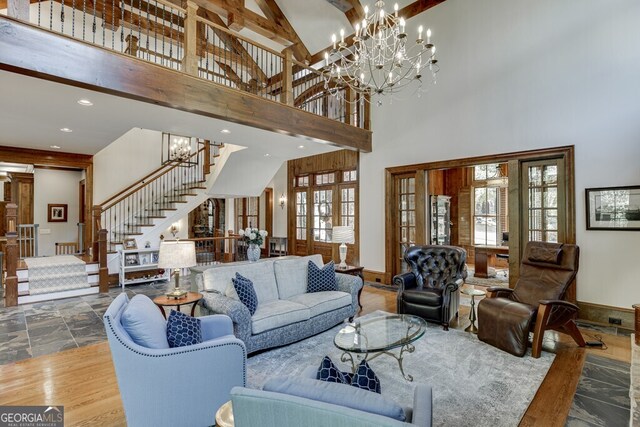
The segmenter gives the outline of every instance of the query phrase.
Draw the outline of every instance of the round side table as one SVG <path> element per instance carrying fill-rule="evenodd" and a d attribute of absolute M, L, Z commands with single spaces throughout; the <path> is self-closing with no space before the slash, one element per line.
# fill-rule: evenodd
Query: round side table
<path fill-rule="evenodd" d="M 485 296 L 487 292 L 470 288 L 466 288 L 461 290 L 462 293 L 471 297 L 471 303 L 470 312 L 469 316 L 470 324 L 464 331 L 469 332 L 477 334 L 478 330 L 475 324 L 476 320 L 475 303 L 475 296 Z"/>
<path fill-rule="evenodd" d="M 215 418 L 217 427 L 234 427 L 234 421 L 232 403 L 231 401 L 228 401 L 220 407 L 216 413 Z"/>
<path fill-rule="evenodd" d="M 178 299 L 170 298 L 166 296 L 162 296 L 156 297 L 153 301 L 159 308 L 164 317 L 166 318 L 164 307 L 177 307 L 177 311 L 181 311 L 180 306 L 192 304 L 191 313 L 190 315 L 193 317 L 195 312 L 195 308 L 197 304 L 203 297 L 202 293 L 192 292 L 187 292 L 186 296 Z"/>

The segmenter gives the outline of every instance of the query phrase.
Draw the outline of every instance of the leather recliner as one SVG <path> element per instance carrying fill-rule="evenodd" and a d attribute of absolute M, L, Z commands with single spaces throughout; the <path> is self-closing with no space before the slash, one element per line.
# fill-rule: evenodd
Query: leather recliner
<path fill-rule="evenodd" d="M 579 265 L 579 247 L 572 244 L 560 244 L 541 242 L 528 242 L 523 255 L 518 282 L 513 289 L 496 287 L 487 288 L 487 297 L 478 303 L 478 339 L 517 356 L 523 356 L 526 352 L 530 330 L 534 331 L 532 354 L 534 358 L 540 357 L 544 331 L 552 329 L 569 334 L 580 347 L 586 346 L 584 340 L 574 321 L 578 312 L 578 306 L 564 300 L 566 290 L 575 278 Z"/>
<path fill-rule="evenodd" d="M 393 283 L 398 286 L 397 301 L 397 310 L 399 314 L 411 314 L 419 316 L 428 321 L 440 323 L 446 331 L 452 318 L 458 317 L 459 299 L 459 289 L 467 275 L 466 264 L 466 252 L 463 248 L 452 246 L 430 245 L 414 246 L 407 249 L 404 258 L 412 271 L 394 276 Z"/>

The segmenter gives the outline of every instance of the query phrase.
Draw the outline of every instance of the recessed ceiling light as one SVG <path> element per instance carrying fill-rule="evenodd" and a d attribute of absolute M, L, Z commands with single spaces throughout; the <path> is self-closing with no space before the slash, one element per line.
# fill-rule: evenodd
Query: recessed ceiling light
<path fill-rule="evenodd" d="M 82 106 L 93 106 L 93 104 L 90 100 L 86 99 L 81 99 L 77 101 L 78 104 Z"/>
<path fill-rule="evenodd" d="M 271 154 L 268 153 L 264 154 L 264 157 L 270 157 L 270 155 Z"/>
<path fill-rule="evenodd" d="M 305 146 L 303 145 L 299 145 L 298 148 L 301 149 L 305 148 Z"/>
<path fill-rule="evenodd" d="M 61 128 L 60 131 L 67 133 L 73 132 L 73 130 L 69 128 L 65 127 L 63 128 Z"/>
<path fill-rule="evenodd" d="M 61 147 L 57 145 L 50 145 L 50 148 L 55 149 L 60 149 Z"/>
<path fill-rule="evenodd" d="M 223 129 L 222 128 L 221 133 L 228 134 L 232 133 L 231 132 L 231 131 L 227 129 Z"/>

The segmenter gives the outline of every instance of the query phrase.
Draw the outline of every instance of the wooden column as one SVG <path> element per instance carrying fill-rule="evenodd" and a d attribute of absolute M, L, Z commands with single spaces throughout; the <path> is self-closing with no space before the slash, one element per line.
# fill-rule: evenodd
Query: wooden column
<path fill-rule="evenodd" d="M 364 106 L 363 123 L 364 129 L 369 130 L 371 129 L 370 111 L 371 109 L 371 96 L 368 92 L 364 95 L 365 99 Z"/>
<path fill-rule="evenodd" d="M 183 69 L 182 71 L 193 76 L 198 76 L 198 58 L 196 50 L 197 50 L 197 14 L 198 6 L 191 1 L 186 1 L 186 14 L 184 22 L 184 55 L 182 63 Z"/>
<path fill-rule="evenodd" d="M 292 106 L 294 105 L 294 101 L 292 85 L 292 68 L 293 64 L 292 62 L 293 58 L 292 53 L 289 49 L 285 49 L 284 52 L 283 74 L 282 85 L 281 97 L 280 102 L 284 104 Z"/>
<path fill-rule="evenodd" d="M 354 113 L 356 106 L 355 102 L 356 96 L 355 98 L 356 93 L 348 85 L 345 89 L 345 118 L 344 122 L 351 125 L 357 126 Z"/>
<path fill-rule="evenodd" d="M 107 255 L 107 230 L 101 228 L 98 233 L 99 271 L 99 289 L 100 293 L 107 293 L 109 289 L 108 278 Z"/>
<path fill-rule="evenodd" d="M 89 228 L 92 230 L 92 234 L 94 239 L 92 244 L 93 252 L 92 258 L 92 262 L 98 262 L 99 258 L 99 247 L 98 243 L 99 239 L 99 232 L 101 228 L 101 215 L 102 209 L 100 205 L 95 205 L 92 209 L 92 213 L 91 224 Z"/>
<path fill-rule="evenodd" d="M 211 163 L 211 144 L 209 140 L 205 140 L 204 143 L 204 159 L 203 164 L 204 172 L 204 176 L 208 175 L 210 173 Z"/>
<path fill-rule="evenodd" d="M 7 0 L 7 15 L 14 18 L 25 21 L 29 22 L 29 0 Z"/>
<path fill-rule="evenodd" d="M 126 36 L 125 41 L 127 42 L 127 46 L 124 52 L 134 57 L 137 57 L 137 53 L 139 48 L 139 41 L 137 36 L 130 34 Z"/>
<path fill-rule="evenodd" d="M 6 227 L 6 234 L 7 242 L 5 248 L 5 257 L 7 277 L 5 283 L 5 307 L 17 306 L 18 301 L 18 282 L 16 270 L 17 270 L 18 255 L 17 232 L 17 205 L 14 203 L 7 204 L 6 213 L 7 222 Z"/>

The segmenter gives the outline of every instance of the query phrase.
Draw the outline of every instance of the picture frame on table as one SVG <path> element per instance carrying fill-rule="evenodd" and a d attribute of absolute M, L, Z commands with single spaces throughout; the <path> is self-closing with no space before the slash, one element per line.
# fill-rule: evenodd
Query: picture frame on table
<path fill-rule="evenodd" d="M 140 254 L 139 257 L 140 265 L 144 265 L 151 264 L 151 254 L 149 253 L 142 253 L 144 254 Z"/>
<path fill-rule="evenodd" d="M 151 263 L 153 264 L 157 264 L 159 260 L 159 252 L 152 252 L 151 255 Z"/>
<path fill-rule="evenodd" d="M 67 222 L 68 214 L 68 204 L 47 204 L 47 222 Z"/>
<path fill-rule="evenodd" d="M 640 231 L 640 185 L 636 186 L 606 187 L 585 189 L 586 214 L 586 230 L 634 231 Z"/>
<path fill-rule="evenodd" d="M 137 243 L 135 239 L 131 238 L 126 238 L 124 239 L 123 240 L 123 247 L 125 250 L 136 249 L 137 249 Z"/>
<path fill-rule="evenodd" d="M 136 266 L 140 265 L 140 261 L 138 253 L 131 253 L 129 254 L 125 254 L 124 257 L 124 265 L 127 266 Z"/>

